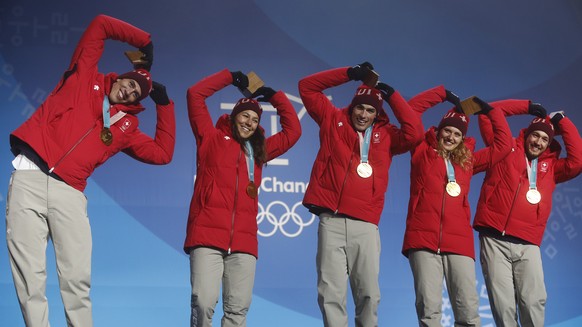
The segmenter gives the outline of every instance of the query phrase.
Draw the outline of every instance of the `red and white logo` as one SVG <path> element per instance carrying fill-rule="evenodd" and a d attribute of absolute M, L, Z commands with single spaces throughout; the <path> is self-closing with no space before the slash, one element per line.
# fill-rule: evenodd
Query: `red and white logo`
<path fill-rule="evenodd" d="M 128 119 L 124 119 L 124 120 L 121 125 L 120 129 L 124 132 L 128 130 L 131 125 L 131 121 Z"/>
<path fill-rule="evenodd" d="M 548 171 L 549 165 L 546 161 L 545 161 L 540 164 L 540 171 L 546 173 Z"/>

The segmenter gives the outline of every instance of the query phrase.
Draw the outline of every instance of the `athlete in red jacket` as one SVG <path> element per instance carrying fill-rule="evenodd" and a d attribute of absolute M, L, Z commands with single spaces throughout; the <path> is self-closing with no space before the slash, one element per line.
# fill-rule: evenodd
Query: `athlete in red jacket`
<path fill-rule="evenodd" d="M 258 252 L 257 229 L 258 198 L 257 191 L 261 183 L 263 165 L 286 152 L 297 142 L 301 134 L 301 127 L 293 106 L 282 91 L 277 92 L 267 87 L 260 88 L 254 96 L 263 95 L 258 101 L 268 101 L 275 107 L 280 118 L 282 130 L 266 139 L 260 124 L 262 109 L 256 100 L 249 98 L 239 99 L 230 115 L 222 115 L 214 127 L 205 99 L 231 84 L 240 87 L 248 87 L 248 78 L 241 73 L 224 70 L 205 78 L 189 88 L 187 94 L 188 112 L 197 147 L 197 173 L 190 207 L 184 251 L 190 254 L 192 294 L 191 326 L 201 326 L 210 327 L 222 282 L 224 315 L 223 322 L 228 321 L 230 326 L 244 326 L 251 301 Z"/>
<path fill-rule="evenodd" d="M 378 282 L 380 249 L 380 240 L 377 226 L 384 206 L 384 198 L 388 183 L 388 172 L 393 155 L 404 153 L 421 140 L 422 132 L 418 115 L 412 111 L 400 94 L 384 83 L 380 83 L 374 88 L 363 85 L 359 87 L 350 105 L 342 109 L 335 107 L 323 92 L 325 89 L 343 84 L 351 80 L 363 80 L 372 67 L 368 62 L 350 68 L 346 67 L 320 72 L 302 79 L 299 83 L 299 92 L 307 111 L 320 127 L 320 147 L 311 172 L 310 182 L 303 200 L 304 205 L 320 217 L 318 237 L 317 267 L 318 277 L 318 300 L 325 326 L 343 326 L 349 324 L 346 310 L 347 280 L 349 278 L 356 307 L 356 326 L 378 326 L 377 309 L 380 298 Z M 401 125 L 401 130 L 389 123 L 388 117 L 382 107 L 383 100 L 387 101 Z"/>
<path fill-rule="evenodd" d="M 426 132 L 424 141 L 411 150 L 411 184 L 409 206 L 402 252 L 409 260 L 414 279 L 417 317 L 421 326 L 441 326 L 443 280 L 445 278 L 456 325 L 463 326 L 480 326 L 479 307 L 479 300 L 476 290 L 476 281 L 473 231 L 471 227 L 471 215 L 468 197 L 471 179 L 474 174 L 493 166 L 511 152 L 511 135 L 509 127 L 501 110 L 490 110 L 493 108 L 475 97 L 482 109 L 478 114 L 485 115 L 491 119 L 495 135 L 491 146 L 475 151 L 475 139 L 466 136 L 469 121 L 469 117 L 461 112 L 459 98 L 441 85 L 421 93 L 408 101 L 412 108 L 421 114 L 430 108 L 447 100 L 457 106 L 446 113 L 437 127 L 432 127 Z"/>
<path fill-rule="evenodd" d="M 547 221 L 551 212 L 552 194 L 557 183 L 565 182 L 579 175 L 582 170 L 582 138 L 573 123 L 561 112 L 555 112 L 547 116 L 544 108 L 525 100 L 507 100 L 491 103 L 495 107 L 500 107 L 507 116 L 531 113 L 537 116 L 526 129 L 521 130 L 519 135 L 513 142 L 513 151 L 501 162 L 488 170 L 483 183 L 474 221 L 474 228 L 479 231 L 480 241 L 480 259 L 496 326 L 518 326 L 518 316 L 522 326 L 543 326 L 546 297 L 540 248 Z M 485 117 L 480 117 L 479 122 L 485 143 L 489 144 L 493 135 L 490 121 Z M 561 147 L 557 141 L 553 140 L 555 135 L 561 135 L 568 156 L 559 158 Z"/>
<path fill-rule="evenodd" d="M 13 162 L 15 170 L 12 175 L 7 203 L 7 240 L 14 280 L 26 326 L 48 326 L 47 301 L 45 296 L 46 272 L 45 254 L 48 237 L 53 241 L 58 269 L 59 283 L 69 326 L 92 326 L 90 292 L 91 262 L 91 234 L 83 190 L 87 179 L 96 168 L 120 150 L 143 162 L 154 164 L 168 164 L 173 157 L 175 128 L 173 102 L 168 99 L 164 85 L 153 82 L 154 91 L 148 70 L 152 63 L 153 49 L 149 34 L 125 22 L 99 14 L 82 35 L 68 69 L 59 83 L 33 115 L 10 135 L 11 149 L 17 157 Z M 107 39 L 115 39 L 139 48 L 145 55 L 145 66 L 119 76 L 114 73 L 105 75 L 98 72 L 97 65 Z M 144 109 L 140 103 L 149 94 L 156 103 L 157 115 L 156 135 L 153 139 L 139 130 L 137 114 Z"/>

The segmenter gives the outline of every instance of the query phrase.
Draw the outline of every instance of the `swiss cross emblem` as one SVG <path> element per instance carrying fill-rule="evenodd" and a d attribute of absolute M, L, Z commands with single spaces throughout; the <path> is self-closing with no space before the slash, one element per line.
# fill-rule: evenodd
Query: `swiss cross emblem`
<path fill-rule="evenodd" d="M 127 129 L 131 126 L 131 121 L 127 119 L 125 119 L 121 125 L 120 129 L 124 132 L 128 130 Z"/>
<path fill-rule="evenodd" d="M 460 117 L 463 122 L 467 122 L 466 119 L 467 118 L 463 115 L 460 116 Z"/>
<path fill-rule="evenodd" d="M 541 163 L 540 167 L 540 171 L 543 172 L 547 172 L 548 170 L 549 165 L 547 165 L 549 164 L 545 161 Z"/>
<path fill-rule="evenodd" d="M 380 134 L 379 132 L 375 132 L 373 135 L 373 143 L 380 143 Z"/>

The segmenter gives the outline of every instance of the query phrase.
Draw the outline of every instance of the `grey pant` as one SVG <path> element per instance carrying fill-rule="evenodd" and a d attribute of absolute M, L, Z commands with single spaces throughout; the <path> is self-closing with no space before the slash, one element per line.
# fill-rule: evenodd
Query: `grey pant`
<path fill-rule="evenodd" d="M 191 327 L 211 327 L 215 307 L 218 302 L 220 289 L 222 281 L 223 315 L 220 325 L 224 327 L 237 326 L 246 326 L 246 316 L 251 304 L 256 266 L 256 256 L 244 253 L 235 253 L 228 255 L 223 251 L 205 247 L 201 247 L 190 251 L 191 284 L 192 288 L 191 309 Z"/>
<path fill-rule="evenodd" d="M 487 288 L 491 308 L 495 322 L 498 327 L 518 327 L 518 315 L 522 327 L 544 326 L 545 308 L 547 295 L 545 287 L 540 247 L 530 244 L 519 244 L 498 239 L 491 237 L 480 235 L 480 257 L 483 273 Z"/>
<path fill-rule="evenodd" d="M 90 295 L 91 259 L 92 244 L 91 231 L 87 214 L 87 202 L 84 194 L 61 181 L 55 179 L 38 170 L 18 170 L 13 172 L 9 186 L 6 213 L 6 235 L 13 277 L 21 309 L 27 327 L 48 327 L 48 305 L 45 293 L 46 287 L 46 250 L 48 239 L 52 239 L 54 247 L 60 290 L 68 326 L 89 327 L 93 325 L 92 320 Z"/>
<path fill-rule="evenodd" d="M 335 327 L 348 326 L 348 318 L 346 306 L 347 286 L 347 280 L 349 279 L 355 306 L 355 320 L 356 326 L 361 327 L 378 326 L 377 310 L 380 300 L 380 291 L 378 282 L 380 261 L 380 237 L 377 225 L 323 212 L 320 216 L 318 235 L 318 248 L 316 262 L 318 277 L 318 303 L 323 316 L 324 326 L 329 327 Z"/>
<path fill-rule="evenodd" d="M 409 254 L 409 262 L 413 273 L 416 298 L 416 310 L 420 327 L 441 327 L 443 278 L 446 282 L 450 300 L 455 320 L 454 326 L 481 326 L 479 312 L 479 300 L 476 289 L 475 261 L 471 257 L 453 254 L 437 254 L 433 252 L 424 250 L 411 250 Z"/>

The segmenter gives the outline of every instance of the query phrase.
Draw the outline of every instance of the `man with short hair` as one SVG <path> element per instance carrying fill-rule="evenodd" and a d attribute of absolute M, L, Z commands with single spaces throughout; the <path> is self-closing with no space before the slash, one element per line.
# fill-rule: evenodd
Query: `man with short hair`
<path fill-rule="evenodd" d="M 328 70 L 303 78 L 299 83 L 299 92 L 307 111 L 320 127 L 320 147 L 311 172 L 310 181 L 302 203 L 313 213 L 319 215 L 318 246 L 316 263 L 318 276 L 318 303 L 323 316 L 324 326 L 348 326 L 348 316 L 346 310 L 347 280 L 349 279 L 356 309 L 356 326 L 378 326 L 377 309 L 381 298 L 378 281 L 380 262 L 380 240 L 378 225 L 384 205 L 385 194 L 388 185 L 389 169 L 393 155 L 405 153 L 420 141 L 423 135 L 420 119 L 398 92 L 387 84 L 379 83 L 374 86 L 360 85 L 350 105 L 342 109 L 335 107 L 323 92 L 325 89 L 346 83 L 351 80 L 363 81 L 374 67 L 366 62 L 360 65 Z M 387 115 L 382 106 L 384 100 L 388 102 L 400 124 L 400 129 L 390 123 Z"/>
<path fill-rule="evenodd" d="M 512 152 L 500 162 L 488 169 L 483 183 L 474 221 L 474 229 L 479 232 L 480 244 L 480 259 L 494 319 L 497 326 L 518 326 L 518 317 L 521 326 L 543 326 L 546 298 L 540 246 L 552 206 L 552 194 L 556 185 L 574 178 L 582 172 L 582 140 L 576 127 L 561 111 L 552 113 L 548 117 L 544 108 L 527 100 L 506 100 L 492 103 L 494 107 L 501 109 L 508 116 L 530 113 L 536 116 L 527 128 L 522 129 L 518 137 L 514 139 Z M 486 144 L 490 144 L 493 136 L 490 119 L 483 115 L 479 115 L 480 130 Z M 561 145 L 553 138 L 561 134 L 568 156 L 560 158 Z"/>

